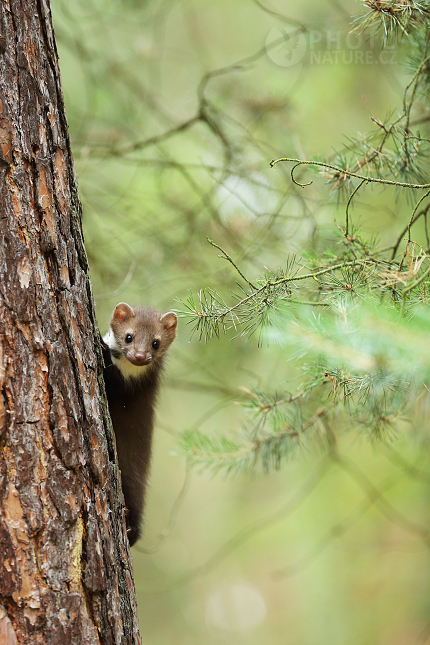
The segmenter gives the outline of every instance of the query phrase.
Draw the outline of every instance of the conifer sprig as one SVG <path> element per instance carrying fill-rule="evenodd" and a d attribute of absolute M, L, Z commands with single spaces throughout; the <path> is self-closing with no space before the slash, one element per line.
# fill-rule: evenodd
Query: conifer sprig
<path fill-rule="evenodd" d="M 354 22 L 354 29 L 374 29 L 384 44 L 404 39 L 408 41 L 411 78 L 404 91 L 399 114 L 392 111 L 382 120 L 370 115 L 375 128 L 367 135 L 359 134 L 348 139 L 345 148 L 330 159 L 303 160 L 289 157 L 272 160 L 271 167 L 289 161 L 293 185 L 303 188 L 307 186 L 296 173 L 298 168 L 313 167 L 328 180 L 335 192 L 345 194 L 345 227 L 338 226 L 338 242 L 324 253 L 307 252 L 300 258 L 290 257 L 286 267 L 251 279 L 220 245 L 210 242 L 240 275 L 236 288 L 224 297 L 212 288 L 202 289 L 195 297 L 191 292 L 179 313 L 187 318 L 199 337 L 207 340 L 222 333 L 250 336 L 257 330 L 278 343 L 280 353 L 285 356 L 285 381 L 289 385 L 272 391 L 242 389 L 240 402 L 246 416 L 239 437 L 233 440 L 221 434 L 211 438 L 199 431 L 182 433 L 181 445 L 190 462 L 215 471 L 234 472 L 259 468 L 266 472 L 278 468 L 295 452 L 320 446 L 333 451 L 339 435 L 349 432 L 364 434 L 373 440 L 386 442 L 396 433 L 409 429 L 411 420 L 427 408 L 430 391 L 430 345 L 428 341 L 430 280 L 430 238 L 427 222 L 430 205 L 430 187 L 428 172 L 429 139 L 421 136 L 417 126 L 427 120 L 415 109 L 421 100 L 428 109 L 428 89 L 430 85 L 430 4 L 426 2 L 370 0 L 364 3 L 367 12 Z M 372 184 L 410 193 L 413 205 L 408 223 L 395 236 L 391 246 L 380 250 L 375 236 L 366 238 L 351 219 L 350 208 L 358 194 Z M 423 221 L 427 247 L 414 242 L 415 227 Z"/>
<path fill-rule="evenodd" d="M 415 2 L 412 0 L 399 2 L 395 0 L 366 0 L 363 4 L 367 10 L 364 14 L 353 21 L 353 29 L 361 31 L 365 29 L 372 28 L 378 33 L 382 33 L 383 43 L 385 44 L 393 39 L 397 39 L 410 34 L 415 28 L 422 28 L 426 21 L 430 16 L 429 2 Z"/>

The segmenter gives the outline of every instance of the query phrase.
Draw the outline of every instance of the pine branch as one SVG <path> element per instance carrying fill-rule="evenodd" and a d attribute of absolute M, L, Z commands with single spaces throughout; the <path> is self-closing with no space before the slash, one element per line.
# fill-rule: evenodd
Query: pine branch
<path fill-rule="evenodd" d="M 271 160 L 272 168 L 285 161 L 293 164 L 290 172 L 293 185 L 303 188 L 310 185 L 297 179 L 297 169 L 311 166 L 326 177 L 334 190 L 347 192 L 344 227 L 338 226 L 338 242 L 324 253 L 307 252 L 300 258 L 290 257 L 285 268 L 255 278 L 249 276 L 218 243 L 209 241 L 233 267 L 240 279 L 226 298 L 212 288 L 201 289 L 195 298 L 191 292 L 180 312 L 205 341 L 234 329 L 235 335 L 251 335 L 258 329 L 276 339 L 288 362 L 288 378 L 296 381 L 296 390 L 269 392 L 242 388 L 245 398 L 241 402 L 245 416 L 241 433 L 234 439 L 221 435 L 210 437 L 199 431 L 182 433 L 181 448 L 192 465 L 228 473 L 260 467 L 264 472 L 279 468 L 295 452 L 319 445 L 335 456 L 338 436 L 346 432 L 365 433 L 371 440 L 387 442 L 418 414 L 416 404 L 430 394 L 430 353 L 427 330 L 430 326 L 428 306 L 430 288 L 430 236 L 426 225 L 430 203 L 430 184 L 427 177 L 427 158 L 430 140 L 413 131 L 413 112 L 421 95 L 427 103 L 430 84 L 430 8 L 427 2 L 400 2 L 372 0 L 364 3 L 367 11 L 355 24 L 355 29 L 375 28 L 386 44 L 389 40 L 407 37 L 412 55 L 410 59 L 411 77 L 403 92 L 400 114 L 390 113 L 382 120 L 370 115 L 376 129 L 366 135 L 349 138 L 345 148 L 328 161 L 322 159 L 304 160 L 287 157 Z M 375 237 L 366 239 L 351 218 L 351 207 L 359 194 L 372 184 L 405 191 L 413 197 L 409 220 L 388 248 L 379 249 Z M 414 228 L 419 221 L 424 222 L 427 249 L 413 241 Z M 309 305 L 319 306 L 310 313 Z"/>

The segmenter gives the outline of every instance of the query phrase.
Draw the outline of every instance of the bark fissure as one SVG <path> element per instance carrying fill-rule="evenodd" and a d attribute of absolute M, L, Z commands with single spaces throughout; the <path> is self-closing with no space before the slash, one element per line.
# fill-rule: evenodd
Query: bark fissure
<path fill-rule="evenodd" d="M 113 437 L 105 399 L 99 337 L 81 225 L 81 208 L 76 186 L 49 5 L 43 0 L 10 0 L 0 5 L 2 32 L 0 36 L 0 229 L 3 240 L 0 252 L 0 610 L 9 621 L 10 643 L 72 645 L 122 644 L 139 645 L 135 595 Z"/>

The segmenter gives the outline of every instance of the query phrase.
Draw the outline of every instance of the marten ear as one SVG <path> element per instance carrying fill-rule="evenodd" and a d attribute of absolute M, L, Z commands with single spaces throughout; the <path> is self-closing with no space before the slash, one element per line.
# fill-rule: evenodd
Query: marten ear
<path fill-rule="evenodd" d="M 122 322 L 132 317 L 135 315 L 131 307 L 126 303 L 122 302 L 117 304 L 113 313 L 112 319 L 118 321 Z"/>
<path fill-rule="evenodd" d="M 176 330 L 177 324 L 177 317 L 173 312 L 169 312 L 164 314 L 163 315 L 160 319 L 160 322 L 162 322 L 164 327 L 168 332 L 172 332 Z"/>

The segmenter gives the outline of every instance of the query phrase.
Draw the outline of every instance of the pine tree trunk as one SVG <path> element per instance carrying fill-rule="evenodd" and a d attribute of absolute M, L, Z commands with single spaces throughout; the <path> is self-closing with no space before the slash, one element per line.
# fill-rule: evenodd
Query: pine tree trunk
<path fill-rule="evenodd" d="M 57 56 L 48 0 L 1 0 L 0 11 L 0 301 L 0 645 L 56 643 L 54 645 L 140 644 L 130 554 L 124 528 L 123 509 L 110 421 L 106 411 L 97 329 L 81 228 L 81 211 L 75 180 L 63 102 Z"/>

